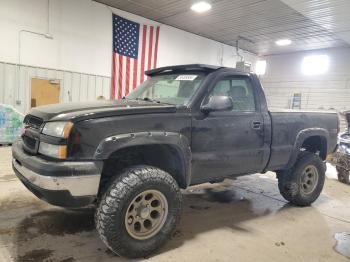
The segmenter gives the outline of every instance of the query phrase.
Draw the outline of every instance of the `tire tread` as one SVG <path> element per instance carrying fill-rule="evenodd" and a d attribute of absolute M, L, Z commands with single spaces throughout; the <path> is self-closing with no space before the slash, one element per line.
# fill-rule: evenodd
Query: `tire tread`
<path fill-rule="evenodd" d="M 299 155 L 294 166 L 288 170 L 280 171 L 278 174 L 278 184 L 279 190 L 282 196 L 288 201 L 295 205 L 300 206 L 309 206 L 317 199 L 321 192 L 324 184 L 325 178 L 325 172 L 322 161 L 319 156 L 313 153 L 306 151 L 302 151 Z M 315 191 L 309 196 L 305 196 L 300 193 L 299 186 L 297 180 L 299 175 L 300 169 L 309 163 L 315 163 L 316 166 L 319 172 L 319 182 L 317 186 Z"/>
<path fill-rule="evenodd" d="M 119 176 L 117 176 L 103 195 L 96 212 L 95 219 L 96 228 L 99 234 L 101 239 L 106 245 L 110 249 L 116 254 L 133 258 L 146 256 L 152 252 L 162 244 L 164 243 L 164 236 L 161 231 L 151 239 L 159 237 L 160 241 L 152 240 L 154 243 L 150 249 L 145 246 L 136 250 L 129 247 L 132 246 L 120 240 L 116 234 L 110 233 L 115 231 L 113 222 L 124 216 L 121 213 L 121 207 L 123 206 L 125 198 L 132 191 L 142 187 L 146 183 L 150 184 L 159 183 L 160 180 L 167 185 L 171 187 L 171 191 L 175 192 L 178 203 L 174 206 L 177 207 L 173 211 L 175 215 L 173 221 L 171 221 L 171 230 L 168 230 L 167 238 L 173 232 L 180 219 L 180 212 L 182 199 L 180 190 L 174 178 L 169 174 L 157 168 L 149 166 L 135 166 L 124 170 Z"/>

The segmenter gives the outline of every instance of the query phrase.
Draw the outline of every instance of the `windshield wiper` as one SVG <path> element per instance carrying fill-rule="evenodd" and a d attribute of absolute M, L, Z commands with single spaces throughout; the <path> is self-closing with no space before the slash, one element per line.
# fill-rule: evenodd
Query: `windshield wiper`
<path fill-rule="evenodd" d="M 174 106 L 174 104 L 167 102 L 157 100 L 149 98 L 150 97 L 146 97 L 142 98 L 135 98 L 134 100 L 148 101 L 148 102 L 165 104 Z"/>
<path fill-rule="evenodd" d="M 152 99 L 148 97 L 143 97 L 145 98 L 137 98 L 134 100 L 139 100 L 152 102 L 157 103 L 162 103 L 158 100 Z"/>

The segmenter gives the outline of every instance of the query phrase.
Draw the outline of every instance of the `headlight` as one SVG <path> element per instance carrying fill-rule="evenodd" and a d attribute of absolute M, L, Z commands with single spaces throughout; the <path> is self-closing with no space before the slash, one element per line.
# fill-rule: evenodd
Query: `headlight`
<path fill-rule="evenodd" d="M 72 122 L 50 122 L 46 123 L 42 131 L 43 134 L 56 137 L 64 138 L 68 138 L 70 132 L 73 125 Z"/>
<path fill-rule="evenodd" d="M 67 156 L 67 146 L 65 145 L 57 145 L 49 144 L 44 142 L 40 142 L 39 147 L 39 153 L 41 153 L 41 154 L 55 158 L 61 159 L 65 159 Z"/>

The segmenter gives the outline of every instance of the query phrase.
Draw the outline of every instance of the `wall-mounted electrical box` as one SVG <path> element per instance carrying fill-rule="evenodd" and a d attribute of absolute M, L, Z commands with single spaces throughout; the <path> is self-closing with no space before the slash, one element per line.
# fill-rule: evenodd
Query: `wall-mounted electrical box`
<path fill-rule="evenodd" d="M 251 73 L 251 63 L 244 61 L 240 61 L 236 62 L 236 69 L 238 69 L 240 71 L 249 73 L 250 71 Z"/>

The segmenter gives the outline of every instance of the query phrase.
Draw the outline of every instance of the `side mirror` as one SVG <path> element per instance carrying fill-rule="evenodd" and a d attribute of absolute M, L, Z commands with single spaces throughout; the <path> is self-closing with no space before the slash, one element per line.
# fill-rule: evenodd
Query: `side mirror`
<path fill-rule="evenodd" d="M 227 96 L 213 96 L 209 99 L 208 103 L 202 106 L 201 109 L 202 112 L 207 113 L 215 111 L 229 111 L 233 109 L 233 101 L 231 97 Z"/>

